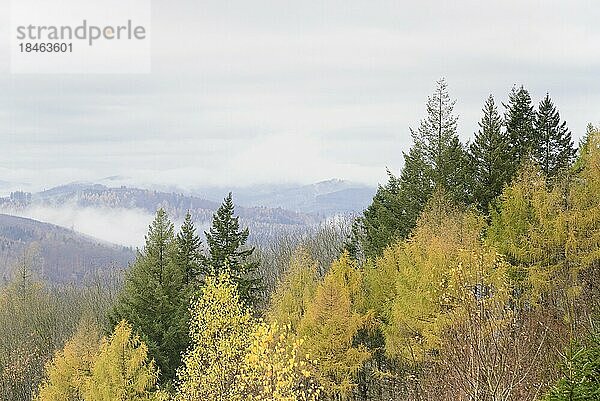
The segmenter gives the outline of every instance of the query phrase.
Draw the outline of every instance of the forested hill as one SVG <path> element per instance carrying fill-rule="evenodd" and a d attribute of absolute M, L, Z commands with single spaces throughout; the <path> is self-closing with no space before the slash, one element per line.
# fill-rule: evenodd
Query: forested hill
<path fill-rule="evenodd" d="M 0 214 L 0 279 L 5 282 L 15 275 L 22 274 L 19 270 L 23 265 L 27 265 L 27 275 L 37 277 L 55 283 L 81 282 L 91 277 L 108 273 L 113 269 L 120 269 L 125 267 L 134 259 L 135 254 L 132 249 L 103 242 L 83 235 L 68 229 L 30 219 Z"/>
<path fill-rule="evenodd" d="M 201 222 L 210 221 L 214 212 L 218 208 L 219 203 L 194 196 L 190 196 L 179 193 L 171 193 L 152 190 L 124 187 L 112 188 L 99 184 L 73 183 L 32 194 L 21 192 L 12 193 L 10 197 L 0 198 L 0 208 L 7 210 L 23 209 L 32 206 L 62 206 L 66 204 L 81 207 L 134 208 L 143 210 L 153 214 L 160 208 L 164 208 L 173 220 L 181 220 L 189 209 L 195 221 Z M 278 207 L 272 208 L 255 206 L 255 207 L 237 207 L 240 217 L 249 224 L 267 224 L 304 225 L 316 223 L 318 218 L 309 214 L 290 211 Z"/>

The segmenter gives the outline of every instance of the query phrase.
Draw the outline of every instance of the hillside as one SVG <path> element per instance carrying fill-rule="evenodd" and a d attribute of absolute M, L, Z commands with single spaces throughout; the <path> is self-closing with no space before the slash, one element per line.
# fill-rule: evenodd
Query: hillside
<path fill-rule="evenodd" d="M 55 283 L 80 282 L 91 275 L 105 273 L 113 269 L 126 267 L 129 262 L 133 261 L 135 255 L 132 249 L 102 242 L 80 234 L 68 229 L 30 219 L 0 214 L 0 278 L 4 281 L 9 280 L 24 260 L 29 266 L 33 274 L 38 276 L 46 281 Z"/>

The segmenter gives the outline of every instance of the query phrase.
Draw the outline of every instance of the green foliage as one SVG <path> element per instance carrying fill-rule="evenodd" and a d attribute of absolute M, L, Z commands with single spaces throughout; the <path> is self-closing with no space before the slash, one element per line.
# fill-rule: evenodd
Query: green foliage
<path fill-rule="evenodd" d="M 508 136 L 502 131 L 502 121 L 491 94 L 486 101 L 483 110 L 483 116 L 479 124 L 480 129 L 475 135 L 474 141 L 470 147 L 470 155 L 473 167 L 472 172 L 472 177 L 474 185 L 473 194 L 475 201 L 482 212 L 487 213 L 490 205 L 502 191 L 503 188 L 511 178 L 513 167 L 513 161 L 510 155 L 510 144 Z"/>
<path fill-rule="evenodd" d="M 177 265 L 184 275 L 184 281 L 186 285 L 193 285 L 206 272 L 202 271 L 202 263 L 201 242 L 200 238 L 197 234 L 190 213 L 187 212 L 183 224 L 180 231 L 176 237 L 177 248 L 175 260 Z"/>
<path fill-rule="evenodd" d="M 245 246 L 249 235 L 249 229 L 240 230 L 239 217 L 234 216 L 234 206 L 231 193 L 229 193 L 213 217 L 212 225 L 209 231 L 205 233 L 209 250 L 209 256 L 204 258 L 204 267 L 210 276 L 217 277 L 224 273 L 228 274 L 231 280 L 237 285 L 240 298 L 249 305 L 256 303 L 261 281 L 256 276 L 256 271 L 259 263 L 249 260 L 255 248 L 249 248 Z"/>
<path fill-rule="evenodd" d="M 537 144 L 535 127 L 535 114 L 530 95 L 528 91 L 522 86 L 518 88 L 514 85 L 509 95 L 509 102 L 503 106 L 506 108 L 504 119 L 508 137 L 511 148 L 511 155 L 513 162 L 513 169 L 512 173 L 516 172 L 520 165 L 531 152 Z"/>
<path fill-rule="evenodd" d="M 582 344 L 573 343 L 567 350 L 564 356 L 561 368 L 563 375 L 560 379 L 550 390 L 545 398 L 548 401 L 590 401 L 600 399 L 600 333 L 596 331 Z"/>
<path fill-rule="evenodd" d="M 533 152 L 533 158 L 539 164 L 541 169 L 548 179 L 552 179 L 562 172 L 566 171 L 571 165 L 576 153 L 571 136 L 565 121 L 561 122 L 559 113 L 550 98 L 546 93 L 546 97 L 540 102 L 535 120 L 535 128 L 537 135 L 536 142 Z"/>
<path fill-rule="evenodd" d="M 464 201 L 467 197 L 467 160 L 465 151 L 458 138 L 456 126 L 458 119 L 453 113 L 455 101 L 450 100 L 447 87 L 446 81 L 442 79 L 436 83 L 436 88 L 433 95 L 428 98 L 426 106 L 427 117 L 421 121 L 419 128 L 411 131 L 415 147 L 418 149 L 425 165 L 429 170 L 435 188 L 443 190 L 455 201 Z"/>
<path fill-rule="evenodd" d="M 124 319 L 131 323 L 135 330 L 142 338 L 148 347 L 150 355 L 156 362 L 161 372 L 161 381 L 166 384 L 174 378 L 176 369 L 180 363 L 180 355 L 187 347 L 189 340 L 187 336 L 188 306 L 189 292 L 186 283 L 186 267 L 177 264 L 178 249 L 173 226 L 164 210 L 160 209 L 150 227 L 145 245 L 127 274 L 124 288 L 111 313 L 111 323 L 115 324 Z"/>
<path fill-rule="evenodd" d="M 419 128 L 411 131 L 414 144 L 408 153 L 404 153 L 405 163 L 399 179 L 388 172 L 388 183 L 384 186 L 380 186 L 371 204 L 365 211 L 353 231 L 353 235 L 347 248 L 355 259 L 361 249 L 367 259 L 381 255 L 384 248 L 395 241 L 406 238 L 415 226 L 418 217 L 435 189 L 445 191 L 449 197 L 458 202 L 467 202 L 471 197 L 469 166 L 469 157 L 458 137 L 456 128 L 457 118 L 453 113 L 455 101 L 450 100 L 446 83 L 444 79 L 438 81 L 434 94 L 426 100 L 427 117 L 421 121 Z"/>

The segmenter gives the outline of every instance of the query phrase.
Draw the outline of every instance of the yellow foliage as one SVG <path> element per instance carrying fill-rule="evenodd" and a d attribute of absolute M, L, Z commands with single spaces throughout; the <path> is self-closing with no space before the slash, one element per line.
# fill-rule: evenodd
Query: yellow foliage
<path fill-rule="evenodd" d="M 216 279 L 208 278 L 201 297 L 193 302 L 191 310 L 190 332 L 192 345 L 183 358 L 183 365 L 178 371 L 178 387 L 177 400 L 193 401 L 200 400 L 242 400 L 239 376 L 246 351 L 249 347 L 253 323 L 250 313 L 241 305 L 235 286 L 223 275 Z"/>
<path fill-rule="evenodd" d="M 267 315 L 269 320 L 281 322 L 284 324 L 288 324 L 295 330 L 314 294 L 318 283 L 318 263 L 311 257 L 307 251 L 303 249 L 298 249 L 290 261 L 290 265 L 285 275 L 275 291 L 272 297 Z"/>
<path fill-rule="evenodd" d="M 321 390 L 316 381 L 314 372 L 315 366 L 309 355 L 302 353 L 303 340 L 297 338 L 289 326 L 281 326 L 276 322 L 269 324 L 260 322 L 255 327 L 250 346 L 245 358 L 240 377 L 241 390 L 247 400 L 262 401 L 318 401 Z"/>
<path fill-rule="evenodd" d="M 413 363 L 421 362 L 440 347 L 440 334 L 453 321 L 455 312 L 464 305 L 476 298 L 483 300 L 493 295 L 497 297 L 506 295 L 505 276 L 507 265 L 495 251 L 482 244 L 481 234 L 485 224 L 481 216 L 471 211 L 461 212 L 448 207 L 430 209 L 423 214 L 410 240 L 397 243 L 388 248 L 376 262 L 373 271 L 368 274 L 369 288 L 387 288 L 391 294 L 390 299 L 384 298 L 383 290 L 373 291 L 369 294 L 377 298 L 376 302 L 385 302 L 378 312 L 383 315 L 386 351 L 390 356 L 403 358 Z M 387 283 L 377 283 L 379 279 L 394 282 L 394 289 Z"/>
<path fill-rule="evenodd" d="M 41 384 L 37 399 L 39 401 L 76 401 L 83 400 L 83 391 L 86 383 L 91 375 L 92 365 L 99 348 L 100 342 L 100 336 L 97 329 L 91 322 L 83 321 L 79 326 L 77 331 L 73 337 L 67 342 L 62 350 L 57 351 L 52 361 L 47 364 L 46 369 L 47 379 Z"/>
<path fill-rule="evenodd" d="M 139 336 L 133 334 L 131 326 L 125 321 L 121 321 L 116 327 L 112 335 L 108 338 L 104 338 L 100 346 L 100 351 L 94 361 L 90 377 L 85 386 L 83 398 L 87 401 L 112 401 L 116 400 L 131 401 L 155 400 L 164 398 L 164 395 L 156 391 L 156 384 L 158 376 L 158 371 L 153 360 L 148 360 L 146 344 L 140 340 Z"/>
<path fill-rule="evenodd" d="M 346 253 L 339 260 L 334 263 L 322 282 L 317 288 L 313 299 L 300 323 L 298 331 L 302 337 L 306 339 L 305 347 L 317 360 L 318 379 L 328 394 L 338 396 L 343 399 L 347 398 L 355 387 L 356 376 L 366 360 L 370 358 L 370 352 L 362 345 L 354 346 L 353 341 L 359 330 L 365 327 L 368 318 L 357 313 L 353 302 L 360 298 L 362 278 L 361 272 L 354 265 Z"/>

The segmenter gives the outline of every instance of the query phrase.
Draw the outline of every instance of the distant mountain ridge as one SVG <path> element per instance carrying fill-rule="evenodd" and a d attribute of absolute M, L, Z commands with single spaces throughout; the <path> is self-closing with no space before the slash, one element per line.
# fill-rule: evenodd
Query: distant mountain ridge
<path fill-rule="evenodd" d="M 273 185 L 258 185 L 247 187 L 235 187 L 232 191 L 238 203 L 247 206 L 277 207 L 297 212 L 310 214 L 322 217 L 326 217 L 338 214 L 359 213 L 369 205 L 376 191 L 375 187 L 339 179 L 332 179 L 312 184 L 304 185 L 281 184 Z M 223 193 L 224 189 L 217 187 L 208 187 L 194 189 L 193 192 L 209 199 L 215 199 L 217 193 Z"/>
<path fill-rule="evenodd" d="M 60 283 L 79 283 L 90 277 L 109 273 L 113 269 L 123 269 L 135 259 L 135 253 L 132 249 L 104 242 L 62 227 L 26 218 L 0 214 L 0 278 L 4 281 L 10 280 L 15 275 L 19 265 L 23 263 L 25 258 L 31 273 L 49 282 Z"/>

